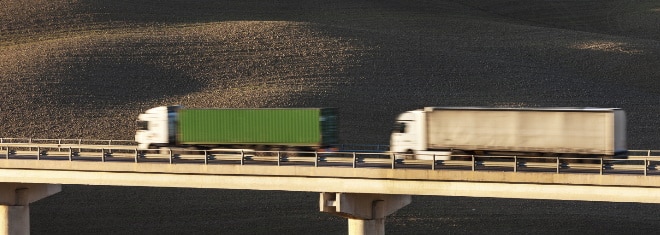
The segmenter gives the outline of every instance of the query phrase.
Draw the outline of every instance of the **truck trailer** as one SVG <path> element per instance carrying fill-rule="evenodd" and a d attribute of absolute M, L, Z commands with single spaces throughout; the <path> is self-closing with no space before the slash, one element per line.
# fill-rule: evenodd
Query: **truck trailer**
<path fill-rule="evenodd" d="M 439 160 L 449 160 L 452 154 L 528 155 L 532 156 L 617 157 L 625 158 L 627 154 L 625 111 L 617 108 L 500 108 L 478 107 L 427 107 L 423 109 L 404 112 L 397 117 L 396 124 L 391 136 L 390 150 L 396 154 L 397 158 L 405 158 L 428 159 L 434 157 Z"/>
<path fill-rule="evenodd" d="M 335 146 L 338 142 L 338 123 L 336 110 L 332 108 L 255 108 L 251 109 L 215 108 L 186 108 L 179 106 L 162 106 L 149 109 L 138 116 L 135 139 L 139 149 L 153 149 L 165 147 L 174 147 L 204 149 L 217 148 L 249 148 L 259 150 L 295 150 L 310 151 Z"/>

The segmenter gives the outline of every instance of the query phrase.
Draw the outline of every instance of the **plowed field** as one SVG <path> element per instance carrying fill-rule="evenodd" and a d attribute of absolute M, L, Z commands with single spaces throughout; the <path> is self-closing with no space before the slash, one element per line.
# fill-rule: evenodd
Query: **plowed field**
<path fill-rule="evenodd" d="M 0 137 L 132 139 L 136 114 L 155 106 L 178 104 L 190 107 L 337 107 L 341 116 L 341 138 L 344 143 L 387 144 L 390 127 L 397 113 L 427 106 L 582 107 L 620 107 L 628 113 L 628 141 L 630 149 L 660 149 L 660 4 L 656 1 L 587 0 L 583 1 L 427 0 L 239 1 L 223 0 L 161 1 L 10 0 L 0 2 Z M 346 221 L 318 212 L 318 194 L 311 193 L 117 187 L 65 186 L 63 192 L 31 205 L 32 234 L 280 234 L 346 234 Z M 436 197 L 414 197 L 412 204 L 388 218 L 386 230 L 391 234 L 552 234 L 655 233 L 659 206 L 634 204 Z"/>

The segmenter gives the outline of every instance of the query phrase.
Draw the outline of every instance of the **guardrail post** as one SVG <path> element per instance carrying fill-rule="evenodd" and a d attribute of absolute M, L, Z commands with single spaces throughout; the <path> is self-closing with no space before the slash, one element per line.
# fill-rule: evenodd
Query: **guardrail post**
<path fill-rule="evenodd" d="M 352 167 L 355 168 L 357 167 L 357 160 L 356 153 L 354 152 L 352 153 L 353 159 L 353 163 Z"/>
<path fill-rule="evenodd" d="M 556 173 L 559 174 L 560 172 L 560 161 L 559 157 L 556 157 Z"/>
<path fill-rule="evenodd" d="M 138 163 L 138 159 L 140 154 L 137 148 L 135 148 L 135 157 L 134 155 L 135 159 L 135 163 Z"/>
<path fill-rule="evenodd" d="M 105 149 L 103 148 L 101 148 L 101 156 L 102 162 L 105 162 Z"/>
<path fill-rule="evenodd" d="M 169 163 L 172 164 L 173 164 L 173 159 L 174 157 L 173 152 L 171 148 L 169 148 L 169 155 L 170 155 L 169 159 Z"/>
<path fill-rule="evenodd" d="M 7 146 L 6 149 L 6 159 L 9 159 L 10 153 L 9 146 Z"/>
<path fill-rule="evenodd" d="M 648 168 L 649 168 L 649 164 L 648 159 L 644 159 L 644 176 L 647 176 Z"/>
<path fill-rule="evenodd" d="M 241 154 L 240 165 L 244 165 L 245 155 L 245 153 L 243 149 L 241 149 Z"/>
<path fill-rule="evenodd" d="M 517 156 L 514 156 L 514 173 L 517 172 L 518 164 Z"/>
<path fill-rule="evenodd" d="M 475 156 L 473 155 L 471 155 L 472 169 L 472 171 L 475 171 L 476 164 L 475 160 Z"/>
<path fill-rule="evenodd" d="M 600 175 L 603 175 L 604 162 L 602 156 L 600 159 Z"/>
<path fill-rule="evenodd" d="M 69 161 L 72 161 L 73 152 L 71 147 L 69 147 L 69 154 L 68 155 Z"/>
<path fill-rule="evenodd" d="M 37 160 L 40 160 L 41 150 L 40 152 L 40 148 L 38 145 L 37 150 Z"/>
<path fill-rule="evenodd" d="M 434 153 L 432 157 L 432 161 L 431 166 L 432 164 L 432 170 L 435 170 L 436 160 L 436 154 Z"/>
<path fill-rule="evenodd" d="M 277 165 L 280 166 L 281 164 L 281 156 L 280 151 L 277 151 Z"/>
<path fill-rule="evenodd" d="M 396 167 L 396 155 L 395 153 L 391 153 L 392 166 L 391 169 L 395 169 Z"/>
<path fill-rule="evenodd" d="M 319 156 L 318 151 L 315 151 L 314 153 L 315 157 L 315 161 L 314 166 L 317 167 L 318 167 L 320 159 L 319 160 Z"/>
<path fill-rule="evenodd" d="M 208 154 L 208 150 L 204 150 L 204 164 L 207 165 L 208 165 L 208 160 L 209 156 Z"/>

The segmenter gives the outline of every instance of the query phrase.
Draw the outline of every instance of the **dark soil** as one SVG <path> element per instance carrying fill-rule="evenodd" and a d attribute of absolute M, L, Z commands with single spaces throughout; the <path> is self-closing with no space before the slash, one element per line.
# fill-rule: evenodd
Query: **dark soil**
<path fill-rule="evenodd" d="M 179 104 L 190 107 L 337 107 L 341 116 L 341 138 L 344 143 L 387 144 L 389 130 L 397 113 L 426 106 L 491 106 L 524 107 L 561 106 L 625 108 L 628 118 L 629 149 L 660 149 L 660 27 L 660 4 L 656 1 L 622 1 L 614 0 L 584 1 L 426 0 L 240 1 L 217 0 L 123 1 L 87 1 L 11 0 L 0 2 L 0 137 L 132 139 L 136 114 L 154 106 Z M 346 220 L 318 212 L 318 193 L 81 186 L 65 186 L 63 192 L 31 205 L 32 234 L 179 234 L 346 233 Z M 530 234 L 585 234 L 655 232 L 659 206 L 627 203 L 614 203 L 438 197 L 415 196 L 411 205 L 388 218 L 387 232 L 391 234 Z"/>

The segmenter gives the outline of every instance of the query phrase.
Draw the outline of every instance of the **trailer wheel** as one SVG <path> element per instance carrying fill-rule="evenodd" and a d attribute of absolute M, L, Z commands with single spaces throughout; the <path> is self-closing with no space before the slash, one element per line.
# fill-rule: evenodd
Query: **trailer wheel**
<path fill-rule="evenodd" d="M 255 152 L 254 153 L 255 156 L 268 156 L 269 154 L 268 152 L 264 152 L 269 150 L 266 146 L 260 145 L 254 147 Z"/>
<path fill-rule="evenodd" d="M 287 155 L 289 154 L 283 151 L 286 151 L 286 148 L 281 146 L 272 146 L 270 149 L 270 151 L 274 151 L 268 155 L 273 156 L 278 156 L 278 152 L 279 153 L 280 158 L 285 158 L 290 155 Z"/>
<path fill-rule="evenodd" d="M 300 156 L 300 152 L 299 154 L 300 149 L 296 147 L 287 147 L 286 150 L 286 156 L 289 157 L 296 157 Z"/>

